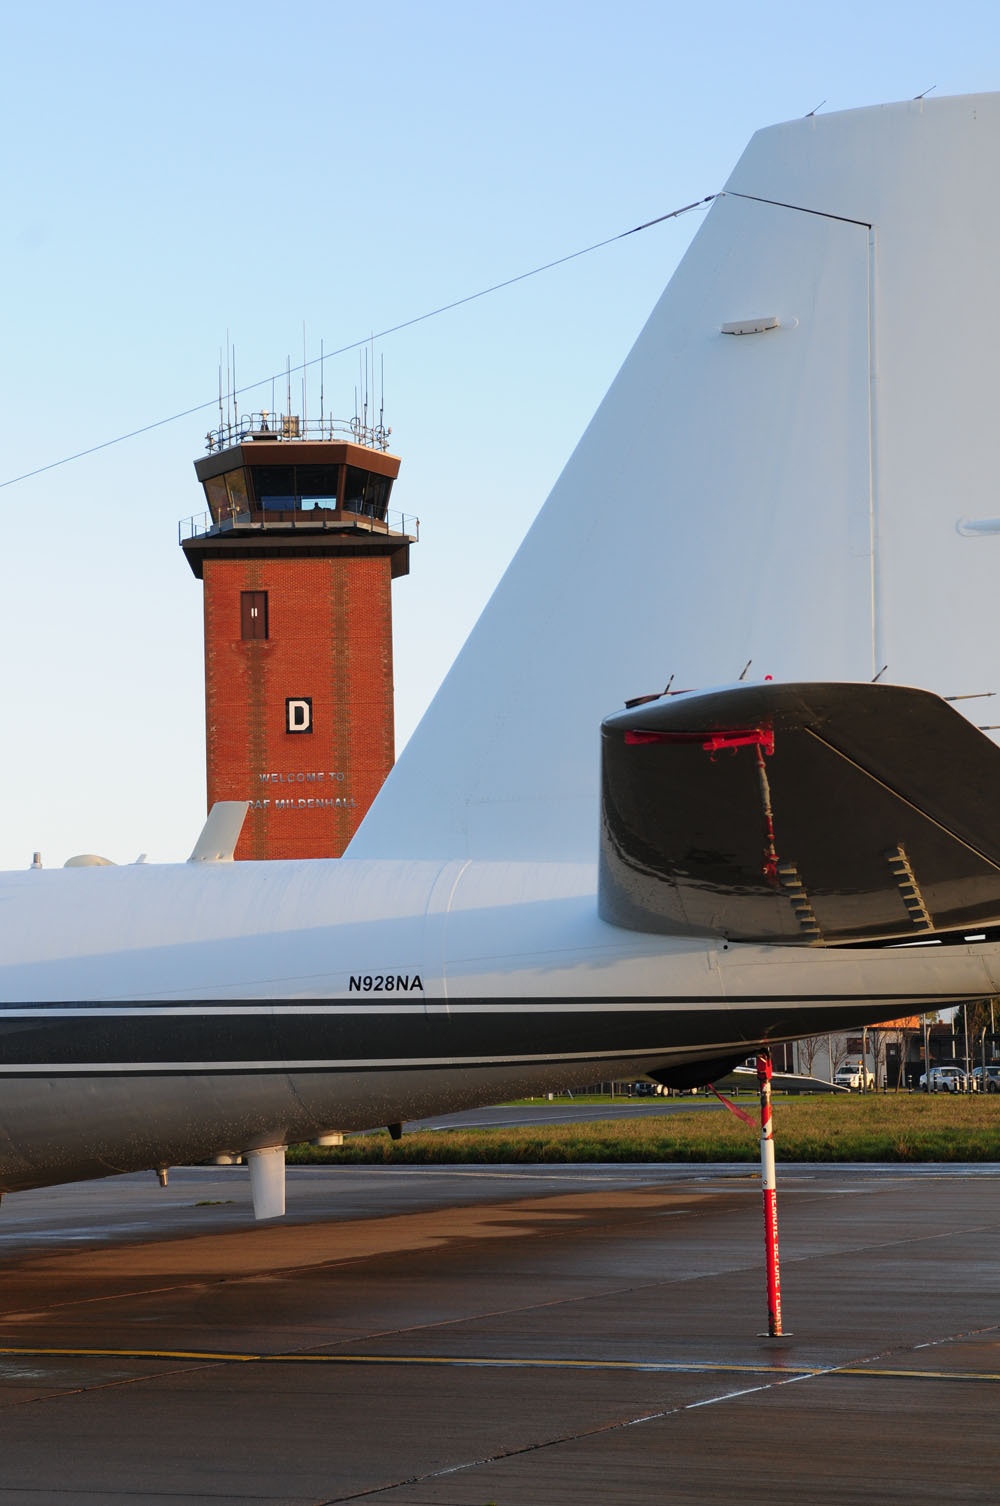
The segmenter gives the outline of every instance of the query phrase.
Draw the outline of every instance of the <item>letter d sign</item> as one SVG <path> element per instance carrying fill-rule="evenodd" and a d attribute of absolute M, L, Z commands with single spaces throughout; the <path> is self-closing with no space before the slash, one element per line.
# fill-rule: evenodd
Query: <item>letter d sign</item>
<path fill-rule="evenodd" d="M 312 720 L 312 698 L 286 698 L 286 732 L 291 733 L 311 733 L 313 729 Z"/>

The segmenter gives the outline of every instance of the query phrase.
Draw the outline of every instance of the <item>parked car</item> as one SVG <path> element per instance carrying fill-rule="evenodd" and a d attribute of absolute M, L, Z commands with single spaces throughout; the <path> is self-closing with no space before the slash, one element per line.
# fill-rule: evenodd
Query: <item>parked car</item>
<path fill-rule="evenodd" d="M 834 1080 L 836 1086 L 846 1088 L 851 1091 L 866 1091 L 870 1092 L 875 1090 L 875 1079 L 874 1074 L 860 1063 L 847 1063 L 838 1068 Z"/>
<path fill-rule="evenodd" d="M 973 1070 L 972 1076 L 978 1090 L 994 1093 L 1000 1091 L 1000 1064 L 991 1064 L 986 1066 L 985 1070 L 980 1066 Z"/>
<path fill-rule="evenodd" d="M 970 1091 L 970 1082 L 962 1068 L 948 1066 L 932 1067 L 930 1074 L 930 1092 L 944 1091 L 955 1093 Z M 925 1090 L 927 1085 L 927 1073 L 920 1076 L 919 1084 L 920 1090 Z"/>

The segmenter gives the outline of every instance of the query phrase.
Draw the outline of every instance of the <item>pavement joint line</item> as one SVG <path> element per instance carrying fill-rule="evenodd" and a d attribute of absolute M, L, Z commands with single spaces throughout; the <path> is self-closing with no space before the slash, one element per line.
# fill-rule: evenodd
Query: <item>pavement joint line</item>
<path fill-rule="evenodd" d="M 788 1380 L 818 1378 L 834 1375 L 862 1378 L 1000 1383 L 1000 1372 L 985 1371 L 891 1368 L 863 1365 L 790 1365 L 782 1363 L 740 1363 L 705 1361 L 673 1362 L 650 1361 L 484 1357 L 470 1356 L 269 1353 L 217 1351 L 78 1348 L 0 1347 L 0 1358 L 152 1360 L 211 1363 L 356 1365 L 414 1367 L 581 1370 L 661 1374 L 723 1374 L 773 1376 Z"/>
<path fill-rule="evenodd" d="M 345 1495 L 328 1498 L 316 1506 L 334 1506 L 356 1500 L 386 1496 L 398 1490 L 510 1460 L 654 1423 L 667 1421 L 712 1405 L 733 1401 L 808 1379 L 848 1372 L 848 1367 L 829 1366 L 814 1370 L 804 1370 L 800 1373 L 779 1371 L 776 1379 L 766 1380 L 756 1386 L 747 1386 L 695 1401 L 586 1428 L 574 1433 L 559 1435 L 476 1459 L 468 1459 L 428 1472 L 393 1481 L 382 1482 Z"/>

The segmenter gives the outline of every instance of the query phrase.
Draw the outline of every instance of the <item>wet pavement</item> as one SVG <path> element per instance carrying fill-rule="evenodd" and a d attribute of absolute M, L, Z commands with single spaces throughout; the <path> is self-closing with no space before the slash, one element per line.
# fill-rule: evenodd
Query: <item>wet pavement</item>
<path fill-rule="evenodd" d="M 290 1168 L 287 1219 L 255 1226 L 244 1167 L 180 1169 L 161 1190 L 150 1175 L 8 1197 L 0 1214 L 0 1503 L 263 1503 L 296 1506 L 359 1500 L 394 1506 L 579 1506 L 584 1503 L 734 1502 L 996 1501 L 1000 1493 L 1000 1167 L 780 1167 L 778 1177 L 785 1337 L 766 1338 L 760 1182 L 750 1167 L 595 1166 L 582 1167 Z"/>

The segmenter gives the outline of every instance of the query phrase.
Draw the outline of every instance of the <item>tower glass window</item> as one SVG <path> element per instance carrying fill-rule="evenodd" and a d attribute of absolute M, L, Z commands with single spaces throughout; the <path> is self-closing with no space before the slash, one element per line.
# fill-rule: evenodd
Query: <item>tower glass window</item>
<path fill-rule="evenodd" d="M 285 512 L 295 510 L 296 502 L 293 466 L 259 466 L 254 468 L 253 475 L 258 504 L 263 510 Z"/>
<path fill-rule="evenodd" d="M 319 508 L 332 509 L 337 508 L 338 481 L 341 468 L 339 465 L 296 465 L 295 471 L 297 503 L 304 510 Z"/>
<path fill-rule="evenodd" d="M 226 474 L 225 478 L 227 486 L 231 513 L 234 517 L 248 511 L 249 507 L 246 478 L 243 468 Z"/>
<path fill-rule="evenodd" d="M 217 526 L 226 523 L 230 523 L 238 516 L 249 510 L 245 472 L 240 468 L 205 480 L 204 486 L 213 522 Z"/>
<path fill-rule="evenodd" d="M 315 465 L 255 465 L 251 472 L 257 507 L 264 512 L 288 513 L 319 508 L 335 509 L 337 505 L 338 483 L 342 467 L 335 464 Z"/>
<path fill-rule="evenodd" d="M 374 518 L 385 520 L 391 480 L 384 476 L 369 472 L 349 465 L 346 474 L 346 492 L 344 505 L 347 510 Z"/>

